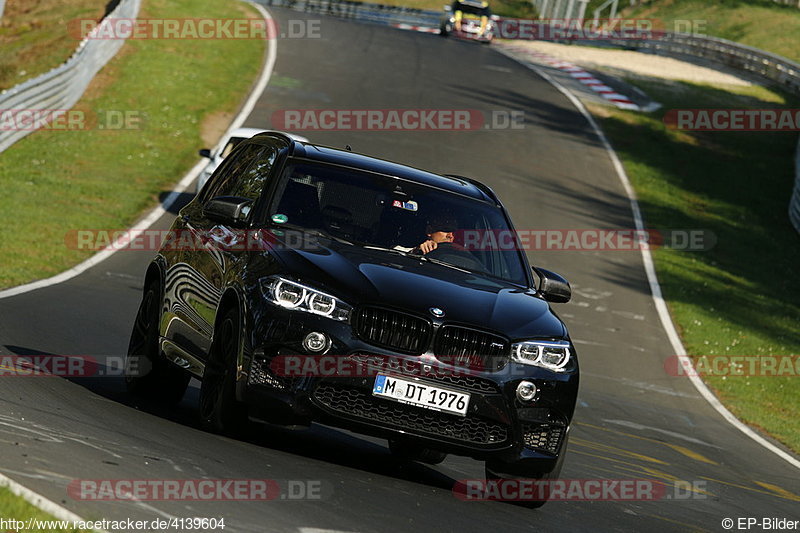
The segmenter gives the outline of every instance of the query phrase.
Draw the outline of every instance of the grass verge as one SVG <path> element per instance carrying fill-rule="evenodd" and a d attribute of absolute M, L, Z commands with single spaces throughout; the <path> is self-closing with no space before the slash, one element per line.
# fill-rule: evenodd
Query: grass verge
<path fill-rule="evenodd" d="M 55 526 L 56 519 L 51 515 L 32 505 L 22 498 L 13 494 L 7 487 L 0 487 L 0 518 L 7 520 L 11 519 L 24 522 L 24 526 L 17 528 L 19 531 L 79 533 L 87 532 L 90 530 L 83 530 L 70 527 L 47 527 L 50 526 Z M 28 520 L 34 520 L 30 523 L 35 526 L 28 529 Z M 9 527 L 7 531 L 12 531 L 15 529 Z"/>
<path fill-rule="evenodd" d="M 265 44 L 264 40 L 234 39 L 205 40 L 129 40 L 115 58 L 99 73 L 75 109 L 86 112 L 86 129 L 75 131 L 37 131 L 6 150 L 0 158 L 0 224 L 5 233 L 0 241 L 0 287 L 12 286 L 58 273 L 89 257 L 92 252 L 68 248 L 65 237 L 71 229 L 126 229 L 188 170 L 197 159 L 196 150 L 212 137 L 221 133 L 247 93 L 261 68 Z M 207 17 L 239 19 L 258 15 L 255 9 L 240 3 L 211 0 L 144 0 L 139 17 L 157 19 Z M 111 129 L 122 112 L 135 119 L 118 129 Z"/>
<path fill-rule="evenodd" d="M 104 14 L 108 0 L 102 0 L 38 0 L 34 2 L 18 0 L 7 2 L 0 23 L 0 90 L 7 89 L 28 79 L 46 72 L 66 61 L 75 51 L 80 41 L 69 32 L 69 21 L 80 19 L 99 20 Z"/>
<path fill-rule="evenodd" d="M 647 114 L 590 105 L 622 161 L 638 195 L 646 225 L 653 229 L 703 229 L 713 231 L 718 243 L 708 252 L 688 252 L 661 248 L 653 251 L 657 272 L 668 306 L 688 352 L 694 356 L 771 356 L 800 354 L 800 277 L 796 276 L 800 259 L 800 238 L 788 220 L 787 209 L 794 178 L 794 157 L 797 133 L 691 132 L 667 129 L 662 120 L 665 110 L 684 108 L 797 108 L 798 101 L 761 87 L 713 86 L 687 83 L 628 79 L 664 105 L 661 112 Z M 800 422 L 797 399 L 800 376 L 770 377 L 727 376 L 706 377 L 706 381 L 731 412 L 747 423 L 765 431 L 795 451 L 800 453 Z"/>
<path fill-rule="evenodd" d="M 704 0 L 658 0 L 627 9 L 620 13 L 622 17 L 659 19 L 664 22 L 667 29 L 675 28 L 674 21 L 699 21 L 704 24 L 697 29 L 703 33 L 735 41 L 774 53 L 796 61 L 800 61 L 800 9 L 795 6 L 778 4 L 770 0 L 718 0 L 711 2 Z"/>

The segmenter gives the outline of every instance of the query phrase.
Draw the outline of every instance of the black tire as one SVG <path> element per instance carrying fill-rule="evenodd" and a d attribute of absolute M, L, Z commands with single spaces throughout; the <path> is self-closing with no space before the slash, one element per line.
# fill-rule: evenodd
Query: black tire
<path fill-rule="evenodd" d="M 200 417 L 205 428 L 211 431 L 236 436 L 243 436 L 250 427 L 246 405 L 236 400 L 236 365 L 241 341 L 238 314 L 235 310 L 229 310 L 225 314 L 215 330 L 209 358 L 205 368 L 200 390 Z"/>
<path fill-rule="evenodd" d="M 431 465 L 436 465 L 442 463 L 448 455 L 444 452 L 434 450 L 403 441 L 393 440 L 389 440 L 389 448 L 392 454 L 405 460 L 412 460 Z"/>
<path fill-rule="evenodd" d="M 541 473 L 524 476 L 516 476 L 505 474 L 496 473 L 487 465 L 485 468 L 485 477 L 487 482 L 518 479 L 530 479 L 543 480 L 550 479 L 551 476 L 547 473 Z M 541 499 L 543 500 L 530 500 L 514 501 L 510 503 L 531 509 L 536 509 L 541 507 L 547 503 L 548 499 Z"/>
<path fill-rule="evenodd" d="M 159 345 L 160 297 L 158 282 L 151 282 L 146 288 L 136 316 L 126 358 L 125 382 L 128 392 L 137 396 L 172 405 L 179 403 L 186 391 L 190 378 L 186 372 L 168 362 L 160 353 Z"/>

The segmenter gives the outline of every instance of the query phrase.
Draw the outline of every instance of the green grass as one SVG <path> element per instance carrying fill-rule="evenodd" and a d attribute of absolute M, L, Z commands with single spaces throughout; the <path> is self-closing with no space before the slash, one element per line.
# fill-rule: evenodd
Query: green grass
<path fill-rule="evenodd" d="M 197 149 L 203 146 L 201 130 L 208 130 L 208 118 L 221 122 L 219 112 L 235 112 L 260 71 L 265 41 L 241 39 L 203 40 L 148 40 L 129 40 L 118 55 L 97 76 L 76 109 L 100 115 L 108 111 L 132 111 L 142 118 L 140 130 L 89 129 L 80 131 L 38 131 L 9 148 L 0 159 L 0 226 L 5 229 L 0 244 L 0 288 L 54 275 L 89 257 L 92 252 L 70 249 L 65 242 L 66 232 L 77 229 L 122 229 L 130 226 L 143 212 L 155 205 L 161 192 L 166 191 L 197 161 Z M 140 18 L 185 18 L 196 17 L 243 18 L 248 14 L 256 15 L 255 9 L 240 3 L 211 0 L 144 0 Z"/>
<path fill-rule="evenodd" d="M 693 355 L 800 355 L 800 237 L 788 221 L 787 209 L 794 179 L 794 157 L 797 133 L 685 132 L 667 129 L 662 121 L 664 110 L 679 108 L 742 107 L 752 108 L 797 107 L 799 102 L 761 87 L 716 87 L 679 83 L 627 81 L 638 86 L 664 105 L 662 112 L 647 114 L 592 106 L 593 110 L 623 162 L 638 195 L 647 227 L 654 229 L 709 229 L 717 236 L 717 245 L 706 252 L 687 252 L 661 248 L 653 252 L 658 275 L 670 310 L 689 353 Z M 767 432 L 797 452 L 800 448 L 800 418 L 798 411 L 798 377 L 708 377 L 706 381 L 730 410 L 744 421 Z"/>
<path fill-rule="evenodd" d="M 0 487 L 0 518 L 17 520 L 25 522 L 30 518 L 42 521 L 52 521 L 57 519 L 38 508 L 30 504 L 22 498 L 13 494 L 7 487 Z M 56 532 L 74 533 L 88 531 L 71 528 L 47 528 L 41 527 L 29 529 L 24 528 L 17 528 L 21 531 L 46 532 Z M 8 531 L 12 531 L 9 527 Z"/>
<path fill-rule="evenodd" d="M 0 24 L 0 90 L 9 88 L 35 76 L 42 74 L 66 61 L 75 51 L 80 41 L 69 32 L 69 20 L 86 19 L 98 20 L 104 15 L 107 0 L 46 0 L 26 1 L 18 0 L 7 2 Z"/>
<path fill-rule="evenodd" d="M 697 20 L 707 22 L 705 33 L 749 45 L 784 56 L 795 61 L 800 61 L 800 8 L 775 3 L 770 0 L 717 0 L 713 2 L 706 0 L 658 0 L 624 10 L 622 16 L 626 17 L 659 19 L 665 21 L 667 30 L 674 28 L 673 20 Z"/>

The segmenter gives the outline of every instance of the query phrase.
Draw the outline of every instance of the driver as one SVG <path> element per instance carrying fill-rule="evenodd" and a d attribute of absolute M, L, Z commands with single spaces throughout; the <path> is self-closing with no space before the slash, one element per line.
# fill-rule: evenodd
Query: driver
<path fill-rule="evenodd" d="M 432 218 L 428 223 L 426 230 L 427 240 L 422 243 L 413 250 L 413 253 L 419 253 L 426 254 L 436 249 L 440 243 L 454 243 L 454 233 L 458 227 L 455 219 L 447 215 L 443 215 Z"/>

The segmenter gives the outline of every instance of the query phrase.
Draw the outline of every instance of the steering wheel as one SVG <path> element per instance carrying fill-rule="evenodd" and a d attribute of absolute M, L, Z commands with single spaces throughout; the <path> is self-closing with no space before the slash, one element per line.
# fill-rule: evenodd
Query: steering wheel
<path fill-rule="evenodd" d="M 485 271 L 483 264 L 470 252 L 459 245 L 451 242 L 444 242 L 436 244 L 438 247 L 424 255 L 427 257 L 451 264 L 455 266 L 470 270 Z"/>

